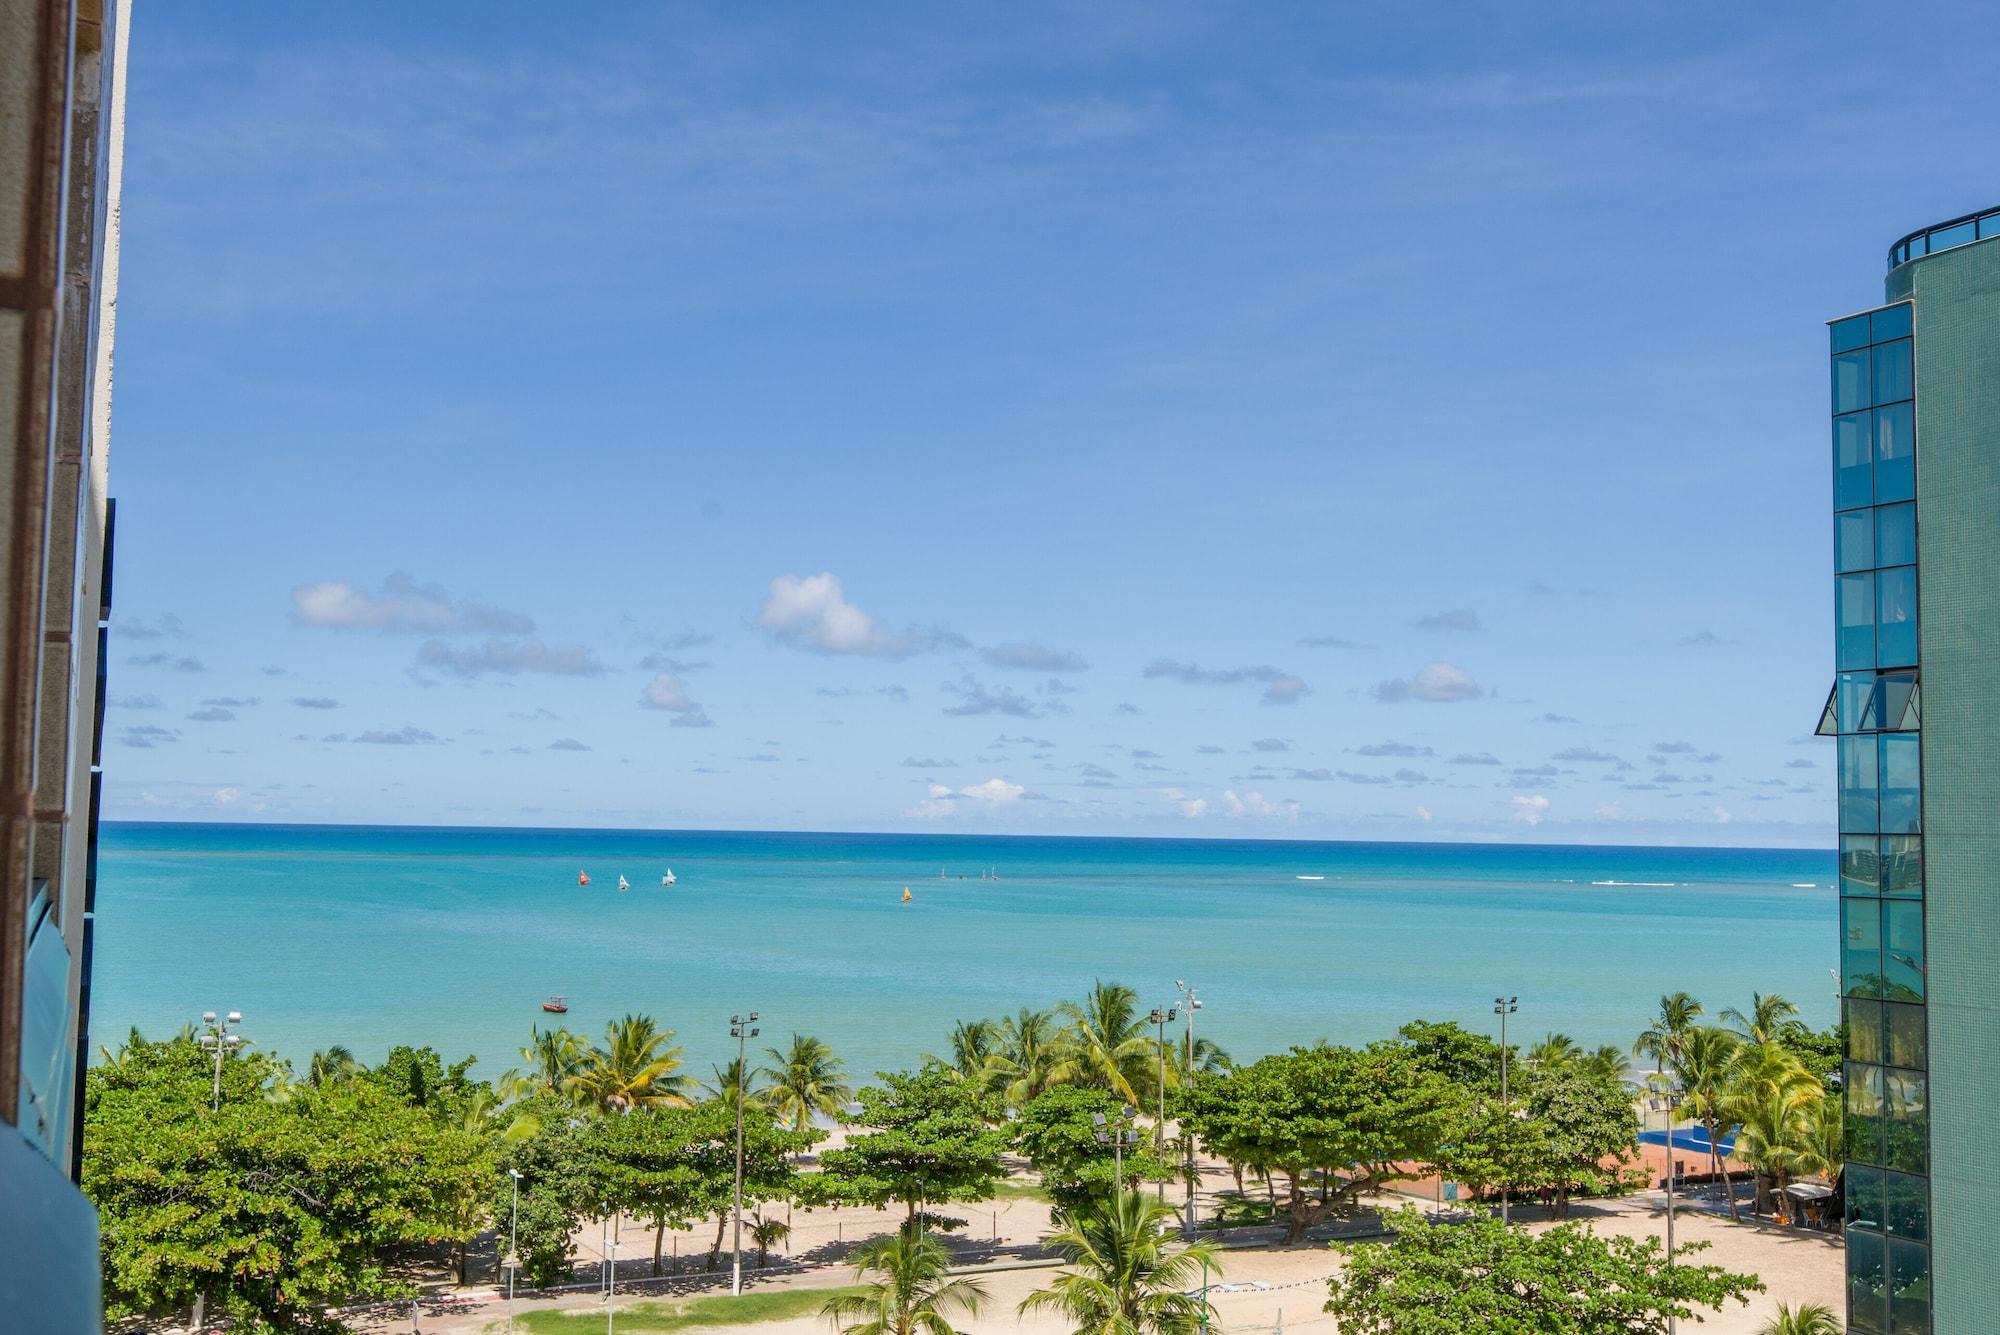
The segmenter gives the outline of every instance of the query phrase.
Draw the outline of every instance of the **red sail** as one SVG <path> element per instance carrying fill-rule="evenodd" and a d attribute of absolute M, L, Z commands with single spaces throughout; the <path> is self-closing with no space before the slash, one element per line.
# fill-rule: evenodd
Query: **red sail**
<path fill-rule="evenodd" d="M 591 883 L 591 879 L 586 872 L 580 870 L 578 876 L 578 886 L 587 886 Z"/>

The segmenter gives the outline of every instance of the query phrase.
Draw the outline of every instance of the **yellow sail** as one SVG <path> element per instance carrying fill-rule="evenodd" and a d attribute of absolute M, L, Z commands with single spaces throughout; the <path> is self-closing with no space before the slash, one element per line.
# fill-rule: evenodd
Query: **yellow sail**
<path fill-rule="evenodd" d="M 903 891 L 901 898 L 903 902 L 909 902 L 914 898 L 909 888 L 906 886 Z"/>

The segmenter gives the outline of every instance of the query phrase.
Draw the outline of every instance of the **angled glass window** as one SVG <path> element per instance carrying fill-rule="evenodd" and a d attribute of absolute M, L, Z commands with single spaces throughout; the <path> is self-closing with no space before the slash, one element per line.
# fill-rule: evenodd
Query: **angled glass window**
<path fill-rule="evenodd" d="M 1883 673 L 1877 680 L 1870 713 L 1873 722 L 1871 726 L 1884 730 L 1913 731 L 1919 726 L 1920 714 L 1917 704 L 1917 676 L 1911 672 Z"/>
<path fill-rule="evenodd" d="M 1912 404 L 1904 403 L 1880 409 L 1872 415 L 1873 455 L 1875 466 L 1874 500 L 1883 503 L 1913 499 L 1915 494 L 1915 436 Z"/>
<path fill-rule="evenodd" d="M 1875 568 L 1875 510 L 1860 509 L 1835 514 L 1835 552 L 1837 573 L 1847 573 Z"/>
<path fill-rule="evenodd" d="M 1864 347 L 1872 341 L 1870 334 L 1870 316 L 1859 315 L 1830 324 L 1830 353 L 1841 353 Z"/>
<path fill-rule="evenodd" d="M 1876 571 L 1878 614 L 1876 637 L 1876 661 L 1878 666 L 1887 667 L 1914 665 L 1918 658 L 1917 570 L 1913 565 Z"/>
<path fill-rule="evenodd" d="M 1881 1135 L 1883 1104 L 1883 1068 L 1848 1062 L 1844 1067 L 1843 1084 L 1845 1095 L 1846 1132 L 1845 1157 L 1849 1163 L 1878 1164 L 1883 1162 Z"/>
<path fill-rule="evenodd" d="M 1881 566 L 1897 566 L 1913 564 L 1917 561 L 1915 505 L 1910 502 L 1881 506 L 1875 510 L 1874 564 Z"/>
<path fill-rule="evenodd" d="M 1840 828 L 1842 833 L 1875 833 L 1879 831 L 1878 769 L 1878 745 L 1876 735 L 1862 734 L 1839 738 L 1837 755 Z"/>
<path fill-rule="evenodd" d="M 1923 905 L 1918 901 L 1890 900 L 1882 904 L 1884 919 L 1882 951 L 1884 978 L 1884 996 L 1893 1001 L 1921 1004 L 1925 997 L 1925 961 Z"/>
<path fill-rule="evenodd" d="M 1885 1054 L 1888 1065 L 1906 1069 L 1924 1069 L 1927 1064 L 1926 1018 L 1924 1008 L 1913 1004 L 1882 1003 Z M 1850 1002 L 1850 1006 L 1874 1003 Z"/>
<path fill-rule="evenodd" d="M 1833 419 L 1834 501 L 1836 511 L 1873 504 L 1874 496 L 1874 454 L 1876 431 L 1871 412 L 1861 412 Z"/>
<path fill-rule="evenodd" d="M 1878 343 L 1893 339 L 1909 337 L 1912 331 L 1912 307 L 1907 303 L 1899 303 L 1873 312 L 1869 318 L 1869 341 Z"/>
<path fill-rule="evenodd" d="M 1922 838 L 1911 835 L 1892 835 L 1882 839 L 1880 863 L 1882 893 L 1886 896 L 1908 898 L 1921 898 L 1924 890 Z"/>
<path fill-rule="evenodd" d="M 1913 377 L 1910 340 L 1905 339 L 1876 346 L 1871 350 L 1873 381 L 1873 403 L 1877 405 L 1911 399 L 1913 395 Z"/>
<path fill-rule="evenodd" d="M 1928 1248 L 1922 1243 L 1892 1238 L 1888 1240 L 1889 1260 L 1889 1335 L 1931 1335 L 1929 1295 Z"/>
<path fill-rule="evenodd" d="M 1876 837 L 1864 834 L 1840 836 L 1840 894 L 1856 896 L 1873 896 L 1878 893 L 1880 869 Z"/>
<path fill-rule="evenodd" d="M 1849 998 L 1842 1003 L 1846 1041 L 1846 1060 L 1878 1065 L 1882 1062 L 1884 1047 L 1883 1038 L 1882 1003 L 1871 999 Z"/>
<path fill-rule="evenodd" d="M 1870 407 L 1872 401 L 1870 352 L 1866 348 L 1836 355 L 1832 359 L 1832 411 L 1837 414 L 1853 412 Z"/>
<path fill-rule="evenodd" d="M 1885 834 L 1917 834 L 1921 832 L 1921 806 L 1920 733 L 1884 733 L 1879 736 L 1880 756 L 1878 774 L 1880 787 L 1879 828 Z"/>
<path fill-rule="evenodd" d="M 1841 900 L 1842 946 L 1842 975 L 1844 992 L 1848 997 L 1879 998 L 1882 990 L 1882 958 L 1880 920 L 1881 904 L 1873 899 L 1854 898 Z"/>
<path fill-rule="evenodd" d="M 1927 1171 L 1927 1140 L 1928 1136 L 1927 1081 L 1920 1073 L 1892 1070 L 1883 1071 L 1884 1133 L 1884 1166 L 1904 1172 L 1922 1174 Z"/>
<path fill-rule="evenodd" d="M 1875 667 L 1876 654 L 1875 635 L 1876 617 L 1875 576 L 1872 572 L 1837 576 L 1836 600 L 1836 668 L 1846 670 Z"/>
<path fill-rule="evenodd" d="M 1885 1335 L 1887 1318 L 1887 1287 L 1885 1239 L 1879 1234 L 1860 1227 L 1845 1237 L 1847 1268 L 1849 1314 L 1847 1329 L 1855 1335 Z"/>

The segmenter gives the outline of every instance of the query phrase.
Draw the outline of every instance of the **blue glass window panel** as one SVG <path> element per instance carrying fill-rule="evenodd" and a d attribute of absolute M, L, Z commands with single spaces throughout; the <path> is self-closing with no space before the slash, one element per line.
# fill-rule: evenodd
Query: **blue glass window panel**
<path fill-rule="evenodd" d="M 1883 1165 L 1899 1171 L 1920 1174 L 1927 1173 L 1928 1148 L 1927 1079 L 1921 1074 L 1891 1069 L 1883 1071 Z"/>
<path fill-rule="evenodd" d="M 1865 314 L 1834 322 L 1830 326 L 1830 352 L 1836 354 L 1851 351 L 1867 346 L 1872 340 L 1870 334 L 1871 318 Z"/>
<path fill-rule="evenodd" d="M 1911 342 L 1905 339 L 1875 346 L 1872 351 L 1873 403 L 1884 404 L 1913 398 L 1913 373 L 1911 355 Z"/>
<path fill-rule="evenodd" d="M 1920 738 L 1917 733 L 1884 733 L 1879 736 L 1880 829 L 1886 834 L 1912 835 L 1921 833 L 1921 797 Z"/>
<path fill-rule="evenodd" d="M 1885 1056 L 1888 1065 L 1909 1069 L 1924 1069 L 1927 1065 L 1927 1041 L 1925 1008 L 1914 1004 L 1882 1003 Z M 1853 1005 L 1875 1004 L 1854 1001 Z"/>
<path fill-rule="evenodd" d="M 1877 735 L 1862 734 L 1838 738 L 1838 779 L 1841 833 L 1876 833 L 1879 828 Z"/>
<path fill-rule="evenodd" d="M 1884 1229 L 1886 1212 L 1884 1198 L 1884 1170 L 1872 1167 L 1848 1166 L 1845 1180 L 1846 1198 L 1846 1222 L 1848 1226 L 1880 1231 Z"/>
<path fill-rule="evenodd" d="M 1928 1236 L 1928 1182 L 1923 1178 L 1888 1172 L 1882 1185 L 1882 1215 L 1890 1235 L 1924 1242 Z"/>
<path fill-rule="evenodd" d="M 1883 1070 L 1877 1066 L 1850 1063 L 1844 1066 L 1843 1089 L 1845 1116 L 1845 1157 L 1851 1163 L 1880 1164 L 1883 1158 L 1881 1139 L 1883 1100 Z"/>
<path fill-rule="evenodd" d="M 1892 1238 L 1888 1240 L 1889 1262 L 1889 1335 L 1931 1335 L 1929 1295 L 1928 1248 L 1922 1243 Z"/>
<path fill-rule="evenodd" d="M 1969 243 L 1976 239 L 1975 224 L 1972 220 L 1930 233 L 1930 250 L 1934 252 Z"/>
<path fill-rule="evenodd" d="M 1887 1285 L 1884 1237 L 1864 1229 L 1856 1229 L 1845 1237 L 1849 1315 L 1847 1329 L 1855 1335 L 1885 1335 L 1887 1316 Z"/>
<path fill-rule="evenodd" d="M 1832 411 L 1837 414 L 1854 412 L 1871 406 L 1871 358 L 1868 350 L 1862 349 L 1834 355 L 1832 359 Z"/>
<path fill-rule="evenodd" d="M 1833 422 L 1833 436 L 1835 509 L 1841 510 L 1870 505 L 1874 500 L 1874 440 L 1876 432 L 1870 412 L 1863 412 L 1835 418 Z"/>
<path fill-rule="evenodd" d="M 1881 891 L 1887 897 L 1922 898 L 1924 887 L 1922 838 L 1911 835 L 1892 835 L 1882 839 L 1880 854 Z"/>
<path fill-rule="evenodd" d="M 1883 903 L 1883 930 L 1882 953 L 1884 976 L 1884 996 L 1893 1001 L 1921 1003 L 1925 998 L 1924 907 L 1919 901 L 1889 900 Z"/>
<path fill-rule="evenodd" d="M 1909 707 L 1917 685 L 1917 675 L 1913 672 L 1890 672 L 1878 676 L 1869 716 L 1872 725 L 1883 730 L 1903 730 L 1906 726 L 1914 727 L 1916 722 Z"/>
<path fill-rule="evenodd" d="M 1869 341 L 1876 342 L 1909 337 L 1912 331 L 1911 306 L 1907 303 L 1900 303 L 1873 312 L 1869 318 Z"/>
<path fill-rule="evenodd" d="M 1982 240 L 1991 237 L 2000 236 L 2000 212 L 1986 216 L 1978 220 L 1978 234 Z"/>
<path fill-rule="evenodd" d="M 1882 1003 L 1871 999 L 1849 998 L 1843 1004 L 1847 1060 L 1880 1065 L 1883 1055 L 1883 1036 Z"/>
<path fill-rule="evenodd" d="M 1873 899 L 1854 898 L 1841 900 L 1842 948 L 1841 963 L 1844 995 L 1871 998 L 1881 996 L 1882 970 L 1881 929 L 1880 924 L 1881 902 Z"/>
<path fill-rule="evenodd" d="M 1876 661 L 1875 648 L 1875 576 L 1871 572 L 1837 576 L 1836 623 L 1837 630 L 1836 667 L 1843 670 L 1872 668 Z"/>
<path fill-rule="evenodd" d="M 1909 257 L 1909 246 L 1907 242 L 1900 242 L 1892 249 L 1890 263 L 1894 267 L 1907 262 Z"/>
<path fill-rule="evenodd" d="M 1916 448 L 1912 405 L 1905 403 L 1882 408 L 1873 414 L 1873 456 L 1876 476 L 1873 500 L 1879 504 L 1913 499 L 1915 494 Z"/>
<path fill-rule="evenodd" d="M 1875 673 L 1863 671 L 1839 673 L 1836 701 L 1836 727 L 1841 734 L 1877 730 L 1881 727 L 1880 690 Z"/>
<path fill-rule="evenodd" d="M 1856 896 L 1874 896 L 1879 892 L 1880 868 L 1877 840 L 1872 836 L 1862 834 L 1840 836 L 1840 894 Z"/>
<path fill-rule="evenodd" d="M 1837 573 L 1847 573 L 1875 568 L 1875 533 L 1874 510 L 1860 509 L 1835 514 L 1835 552 Z"/>
<path fill-rule="evenodd" d="M 1914 564 L 1917 560 L 1915 506 L 1910 502 L 1879 507 L 1875 512 L 1876 528 L 1874 545 L 1875 565 L 1886 566 Z"/>
<path fill-rule="evenodd" d="M 1914 665 L 1918 658 L 1917 572 L 1914 566 L 1877 571 L 1876 576 L 1878 611 L 1876 663 L 1884 667 Z"/>

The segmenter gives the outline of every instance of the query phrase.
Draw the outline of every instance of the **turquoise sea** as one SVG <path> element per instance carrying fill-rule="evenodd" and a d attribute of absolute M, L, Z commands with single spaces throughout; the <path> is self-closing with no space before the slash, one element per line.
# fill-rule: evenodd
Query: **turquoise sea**
<path fill-rule="evenodd" d="M 1784 993 L 1816 1027 L 1835 1019 L 1836 865 L 1832 851 L 710 832 L 197 825 L 106 824 L 101 843 L 92 1042 L 171 1032 L 206 1009 L 243 1011 L 245 1035 L 300 1064 L 313 1048 L 341 1041 L 369 1060 L 397 1042 L 429 1043 L 451 1058 L 475 1054 L 489 1079 L 514 1064 L 547 995 L 567 994 L 569 1027 L 593 1035 L 625 1010 L 646 1011 L 676 1030 L 697 1075 L 731 1054 L 730 1012 L 759 1010 L 766 1043 L 800 1030 L 826 1039 L 857 1074 L 906 1065 L 944 1046 L 951 1022 L 1077 996 L 1099 977 L 1135 986 L 1146 1005 L 1172 1003 L 1178 978 L 1200 989 L 1199 1030 L 1240 1058 L 1319 1038 L 1362 1042 L 1417 1016 L 1491 1028 L 1496 993 L 1520 995 L 1510 1039 L 1561 1030 L 1587 1045 L 1631 1042 L 1664 990 L 1688 989 L 1714 1010 L 1746 1003 L 1752 990 Z"/>

